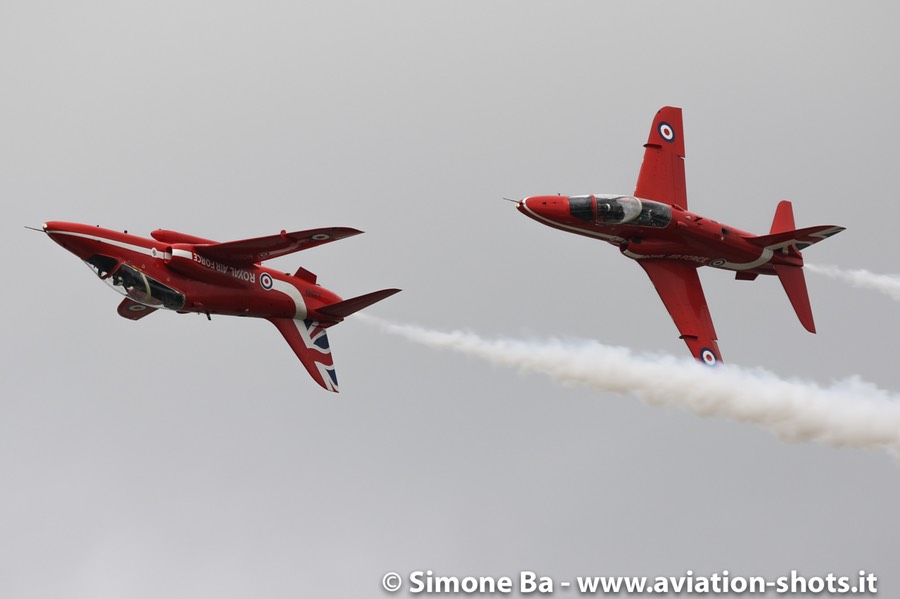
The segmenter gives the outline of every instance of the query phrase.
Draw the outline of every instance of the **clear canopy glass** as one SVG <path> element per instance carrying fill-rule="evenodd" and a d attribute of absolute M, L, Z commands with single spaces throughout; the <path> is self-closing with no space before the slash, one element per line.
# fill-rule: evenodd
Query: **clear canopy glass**
<path fill-rule="evenodd" d="M 629 196 L 601 195 L 584 195 L 582 196 L 569 196 L 568 201 L 570 214 L 577 218 L 597 224 L 616 225 L 629 225 L 659 227 L 666 227 L 671 220 L 671 209 L 665 204 L 648 200 L 642 200 Z"/>
<path fill-rule="evenodd" d="M 164 308 L 174 310 L 181 310 L 186 302 L 183 294 L 149 276 L 137 269 L 107 256 L 96 255 L 84 261 L 98 277 L 119 293 L 138 303 L 154 308 Z"/>

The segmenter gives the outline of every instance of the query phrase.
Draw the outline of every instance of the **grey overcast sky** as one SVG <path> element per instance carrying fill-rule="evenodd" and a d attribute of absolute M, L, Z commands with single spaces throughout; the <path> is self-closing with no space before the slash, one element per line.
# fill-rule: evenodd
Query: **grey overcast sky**
<path fill-rule="evenodd" d="M 577 388 L 416 346 L 352 318 L 330 332 L 342 393 L 335 398 L 314 385 L 274 328 L 261 321 L 157 314 L 136 324 L 115 315 L 118 298 L 52 241 L 21 227 L 53 219 L 85 222 L 142 234 L 163 227 L 223 240 L 322 226 L 352 226 L 367 234 L 279 260 L 286 271 L 302 265 L 344 297 L 395 285 L 404 291 L 367 311 L 382 318 L 440 329 L 464 328 L 490 336 L 576 337 L 680 355 L 687 352 L 644 273 L 611 246 L 536 225 L 499 198 L 552 193 L 632 193 L 652 115 L 664 104 L 684 107 L 690 208 L 741 229 L 765 234 L 779 199 L 793 200 L 798 226 L 839 223 L 848 230 L 806 252 L 808 261 L 896 274 L 897 171 L 900 155 L 900 9 L 895 2 L 151 2 L 7 2 L 0 4 L 0 195 L 3 213 L 4 299 L 0 428 L 0 598 L 378 597 L 383 573 L 430 569 L 442 575 L 514 575 L 525 568 L 560 580 L 579 575 L 674 575 L 720 571 L 775 577 L 796 569 L 807 575 L 877 573 L 882 597 L 900 596 L 900 467 L 886 453 L 782 442 L 763 428 L 643 404 L 634 398 Z M 728 273 L 706 269 L 701 273 L 726 361 L 825 383 L 853 375 L 899 392 L 897 302 L 811 273 L 807 276 L 819 335 L 805 333 L 776 279 L 737 283 Z"/>

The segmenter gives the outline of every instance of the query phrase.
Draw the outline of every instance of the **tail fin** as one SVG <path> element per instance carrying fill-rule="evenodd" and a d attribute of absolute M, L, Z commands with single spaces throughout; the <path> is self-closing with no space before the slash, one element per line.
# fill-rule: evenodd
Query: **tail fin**
<path fill-rule="evenodd" d="M 401 291 L 400 289 L 386 289 L 373 292 L 322 307 L 317 310 L 322 315 L 340 320 L 348 316 L 373 304 Z"/>
<path fill-rule="evenodd" d="M 288 318 L 269 318 L 283 336 L 312 378 L 321 386 L 328 391 L 339 392 L 331 351 L 325 328 L 317 322 L 309 320 L 296 320 Z"/>
<path fill-rule="evenodd" d="M 773 265 L 776 273 L 802 325 L 811 333 L 816 333 L 809 297 L 802 266 Z"/>
<path fill-rule="evenodd" d="M 751 243 L 763 248 L 790 254 L 799 259 L 799 266 L 773 264 L 774 269 L 802 325 L 812 333 L 816 332 L 805 279 L 801 251 L 810 246 L 843 231 L 843 227 L 827 225 L 796 229 L 791 202 L 782 200 L 777 207 L 769 235 L 747 238 Z"/>
<path fill-rule="evenodd" d="M 332 304 L 317 310 L 321 315 L 334 320 L 323 322 L 309 319 L 301 320 L 286 318 L 269 318 L 283 336 L 312 378 L 321 386 L 329 391 L 335 392 L 339 391 L 329 342 L 326 329 L 351 314 L 400 291 L 399 289 L 385 289 Z"/>
<path fill-rule="evenodd" d="M 795 229 L 795 224 L 791 202 L 782 199 L 777 206 L 775 214 L 770 231 L 770 235 L 791 231 Z"/>

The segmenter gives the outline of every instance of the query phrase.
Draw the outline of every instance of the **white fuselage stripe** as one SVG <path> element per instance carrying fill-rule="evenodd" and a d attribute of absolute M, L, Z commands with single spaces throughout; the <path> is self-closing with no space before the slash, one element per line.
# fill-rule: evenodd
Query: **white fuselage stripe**
<path fill-rule="evenodd" d="M 738 271 L 739 270 L 748 270 L 756 268 L 770 261 L 774 253 L 770 248 L 764 248 L 758 258 L 752 262 L 744 263 L 733 263 L 725 261 L 719 262 L 712 260 L 704 264 L 707 266 L 722 269 Z M 648 256 L 635 253 L 629 250 L 625 250 L 623 254 L 628 257 L 637 260 L 647 259 Z"/>
<path fill-rule="evenodd" d="M 709 265 L 718 268 L 732 270 L 751 270 L 769 262 L 774 254 L 773 250 L 769 248 L 764 248 L 758 258 L 752 262 L 744 263 L 736 263 L 724 262 L 720 264 L 714 264 L 710 263 Z"/>
<path fill-rule="evenodd" d="M 131 244 L 103 237 L 67 231 L 52 231 L 48 230 L 47 233 L 51 235 L 66 235 L 83 238 L 104 243 L 153 257 L 161 257 L 163 253 L 155 249 Z"/>
<path fill-rule="evenodd" d="M 308 313 L 304 298 L 298 289 L 293 285 L 288 282 L 277 279 L 272 276 L 272 291 L 276 291 L 284 294 L 291 298 L 295 305 L 295 312 L 294 319 L 305 319 Z"/>

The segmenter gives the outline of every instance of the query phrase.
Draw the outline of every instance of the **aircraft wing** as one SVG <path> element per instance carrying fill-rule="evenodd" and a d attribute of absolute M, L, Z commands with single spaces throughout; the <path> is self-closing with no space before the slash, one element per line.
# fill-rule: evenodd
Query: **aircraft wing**
<path fill-rule="evenodd" d="M 685 154 L 682 115 L 682 109 L 673 107 L 663 107 L 656 115 L 645 147 L 645 151 L 634 195 L 639 198 L 657 201 L 687 209 L 687 200 L 684 161 Z"/>
<path fill-rule="evenodd" d="M 288 318 L 268 318 L 276 326 L 314 380 L 327 391 L 338 392 L 339 390 L 328 339 L 325 328 L 321 327 L 318 322 L 307 320 L 296 320 Z"/>
<path fill-rule="evenodd" d="M 647 273 L 666 307 L 679 331 L 681 338 L 685 341 L 694 357 L 710 366 L 722 361 L 716 341 L 717 337 L 697 271 L 697 267 L 691 263 L 674 260 L 643 259 L 637 261 Z"/>
<path fill-rule="evenodd" d="M 197 245 L 194 251 L 203 256 L 222 263 L 237 266 L 248 266 L 266 260 L 285 255 L 362 233 L 356 229 L 344 227 L 330 227 L 288 233 L 284 231 L 277 235 L 206 245 Z"/>
<path fill-rule="evenodd" d="M 117 309 L 118 314 L 123 317 L 132 320 L 138 320 L 157 310 L 155 308 L 136 302 L 127 297 L 122 300 Z"/>

